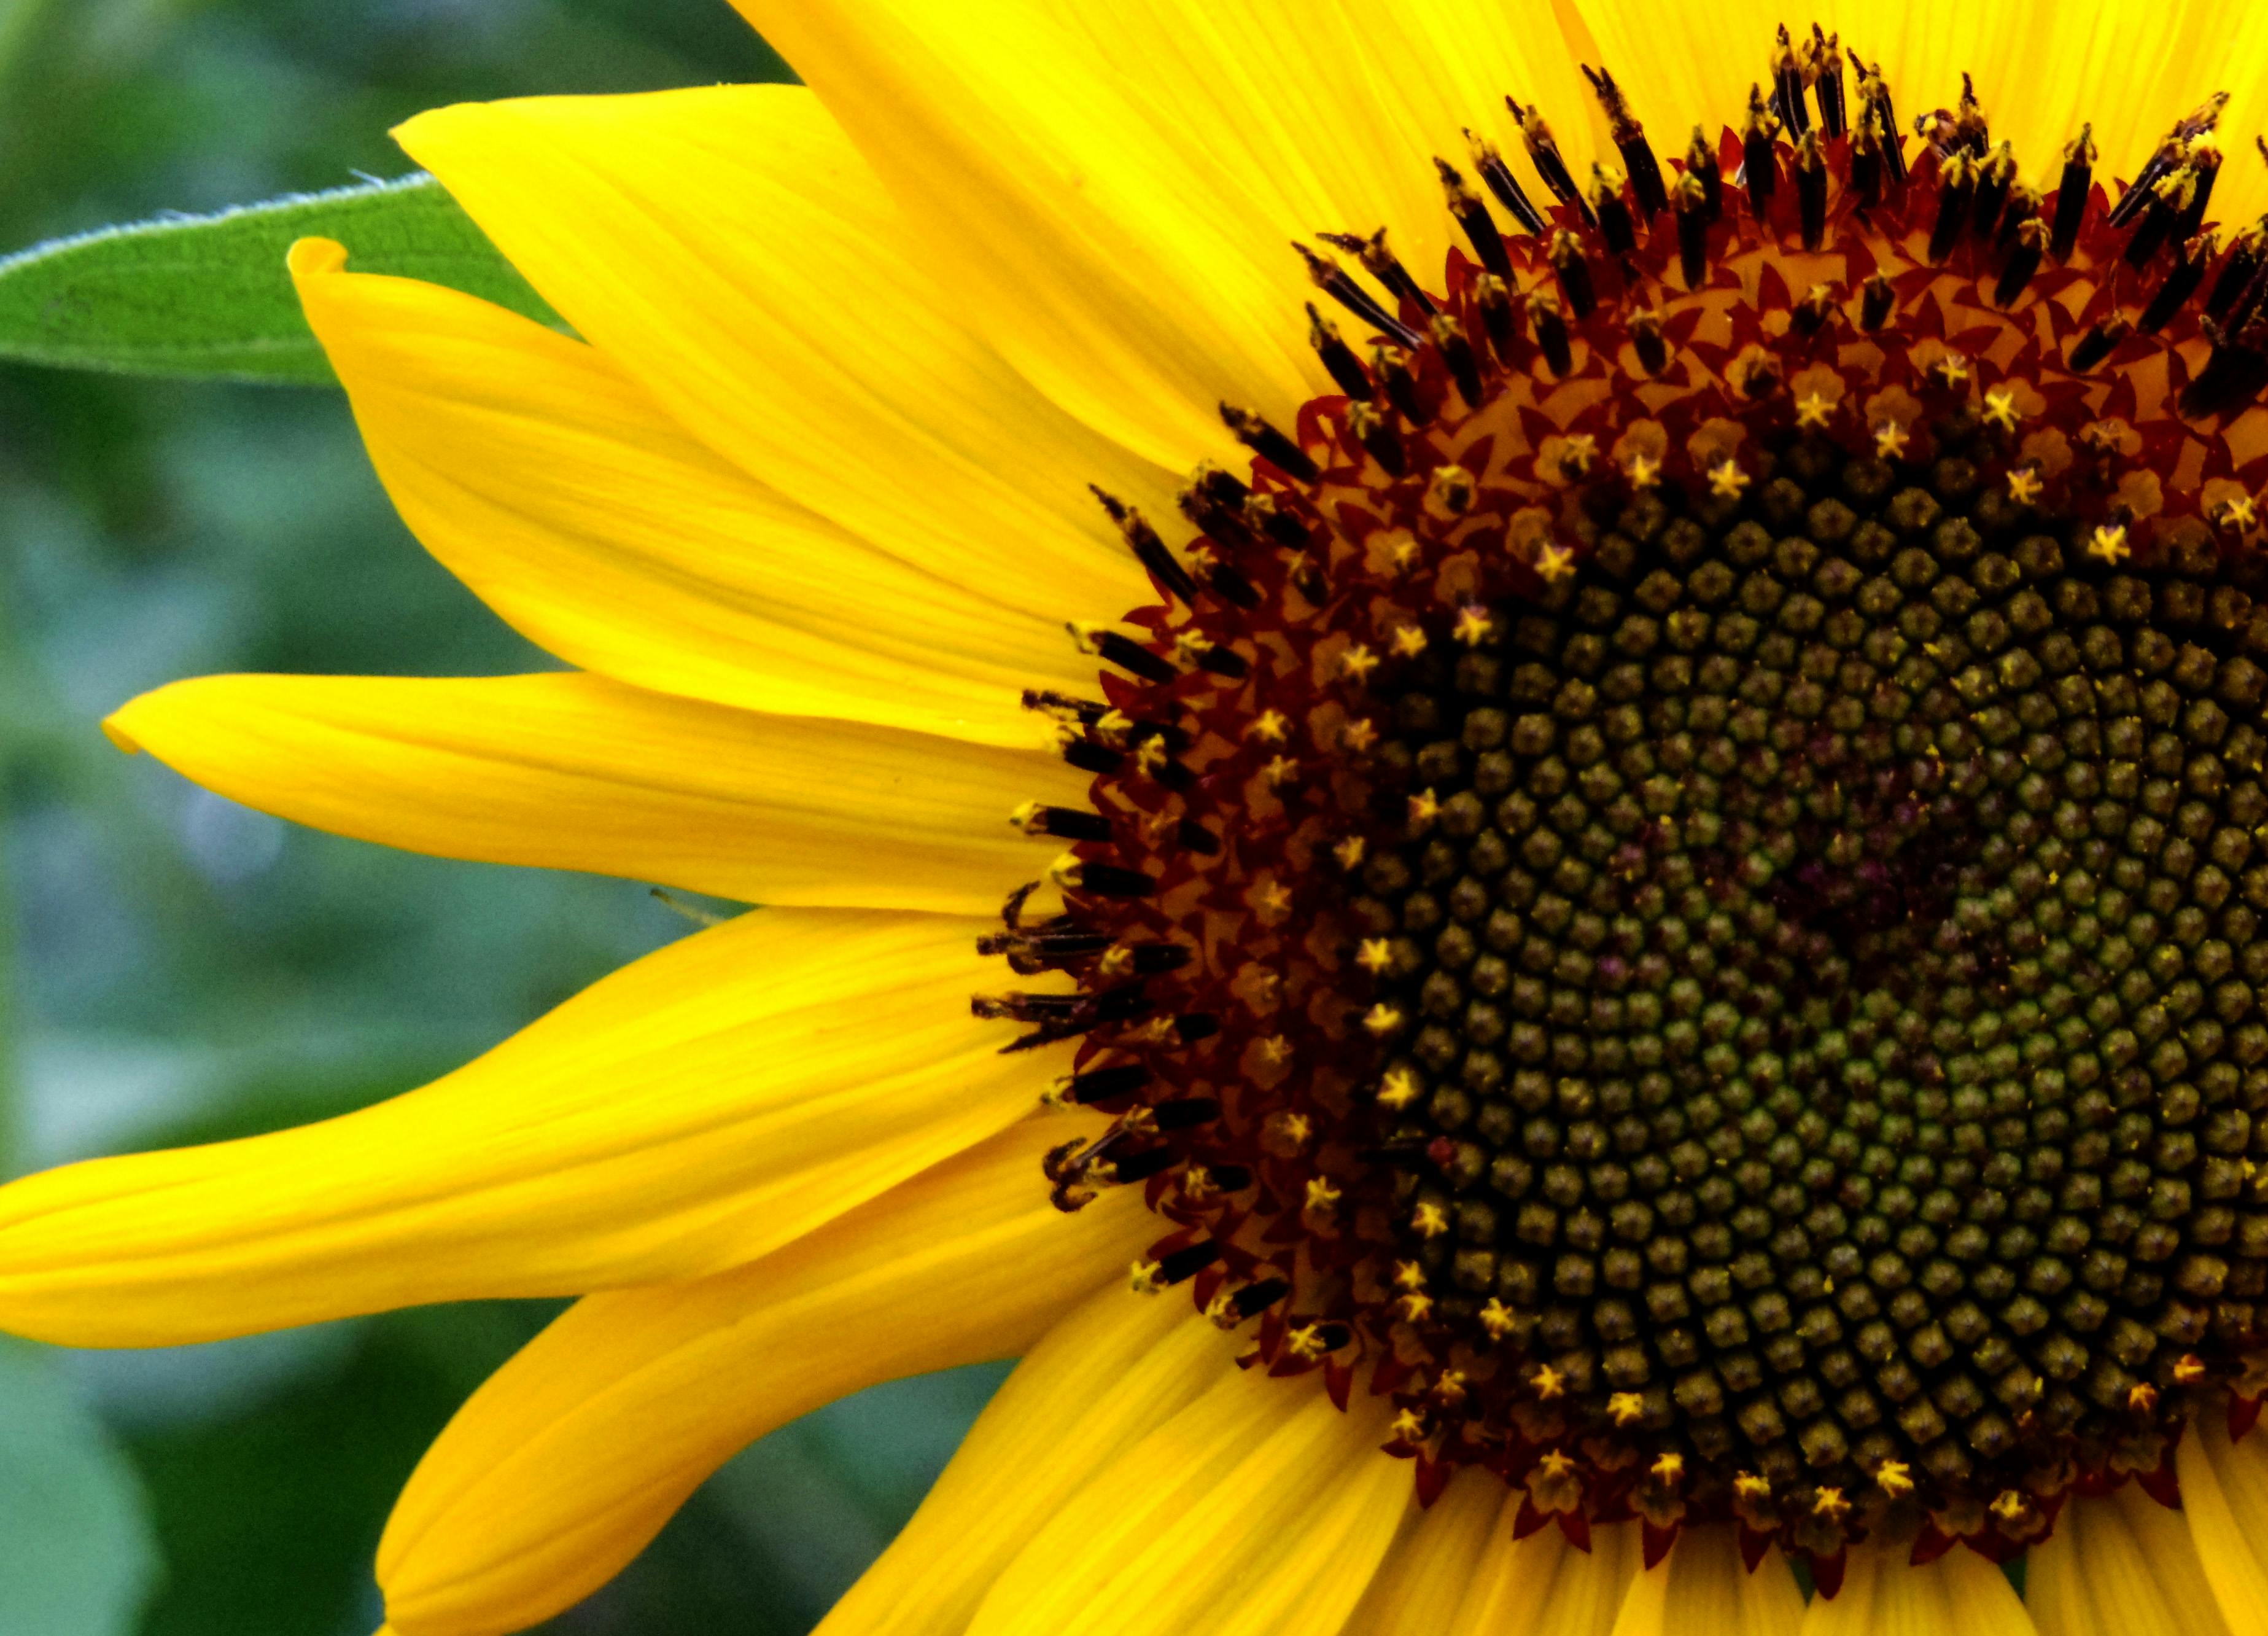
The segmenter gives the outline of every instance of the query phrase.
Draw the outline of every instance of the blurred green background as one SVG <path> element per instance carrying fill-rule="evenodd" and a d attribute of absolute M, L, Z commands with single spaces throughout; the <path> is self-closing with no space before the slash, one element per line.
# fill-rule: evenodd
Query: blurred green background
<path fill-rule="evenodd" d="M 137 380 L 0 365 L 0 1169 L 12 1174 L 86 1155 L 245 1133 L 335 1112 L 414 1086 L 489 1045 L 606 970 L 688 928 L 635 884 L 422 859 L 289 827 L 202 792 L 101 738 L 99 716 L 139 690 L 180 675 L 235 670 L 494 674 L 546 664 L 427 559 L 393 518 L 335 394 Z M 432 1309 L 151 1354 L 70 1352 L 0 1343 L 0 1636 L 368 1636 L 381 1611 L 368 1564 L 393 1493 L 457 1403 L 554 1308 L 524 1302 Z M 197 211 L 409 170 L 384 131 L 409 113 L 443 102 L 543 92 L 605 92 L 788 75 L 718 0 L 0 0 L 0 249 L 166 210 Z M 817 1414 L 756 1445 L 709 1485 L 631 1572 L 547 1632 L 790 1633 L 806 1630 L 916 1503 L 1000 1374 L 974 1369 L 880 1389 Z"/>

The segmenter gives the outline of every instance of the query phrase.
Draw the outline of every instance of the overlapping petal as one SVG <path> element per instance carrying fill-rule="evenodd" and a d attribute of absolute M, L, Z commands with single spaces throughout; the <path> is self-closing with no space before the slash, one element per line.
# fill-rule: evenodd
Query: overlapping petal
<path fill-rule="evenodd" d="M 821 1636 L 924 1636 L 937 1631 L 961 1631 L 1002 1570 L 1069 1499 L 1127 1450 L 1230 1374 L 1238 1343 L 1173 1298 L 1130 1301 L 1122 1288 L 1108 1288 L 1060 1322 L 1022 1361 L 977 1421 L 914 1518 L 821 1624 Z"/>
<path fill-rule="evenodd" d="M 1080 800 L 1085 781 L 1051 755 L 838 720 L 759 715 L 646 691 L 591 674 L 560 674 L 468 680 L 224 675 L 172 684 L 128 704 L 107 724 L 114 736 L 235 800 L 319 828 L 438 856 L 622 874 L 750 902 L 969 912 L 996 910 L 1005 888 L 1035 874 L 1046 856 L 1007 824 L 1007 814 L 1024 799 Z"/>
<path fill-rule="evenodd" d="M 1174 478 L 1056 409 L 961 323 L 910 255 L 914 232 L 814 99 L 800 86 L 742 86 L 617 97 L 542 99 L 449 107 L 417 116 L 396 132 L 561 313 L 696 437 L 796 502 L 912 564 L 1041 618 L 1119 614 L 1147 586 L 1086 487 L 1094 483 L 1160 512 L 1171 509 Z"/>
<path fill-rule="evenodd" d="M 1435 1636 L 1448 1627 L 1476 1573 L 1509 1491 L 1493 1473 L 1470 1467 L 1458 1472 L 1435 1502 L 1410 1521 L 1344 1628 L 1344 1636 Z"/>
<path fill-rule="evenodd" d="M 2185 1518 L 2129 1483 L 2105 1498 L 2080 1500 L 2064 1507 L 2052 1536 L 2027 1552 L 2024 1601 L 2042 1636 L 2234 1636 L 2215 1601 Z"/>
<path fill-rule="evenodd" d="M 2230 1441 L 2226 1426 L 2207 1415 L 2194 1424 L 2178 1446 L 2176 1468 L 2183 1508 L 2205 1575 L 2228 1628 L 2236 1633 L 2268 1629 L 2268 1441 L 2257 1432 L 2239 1442 Z"/>
<path fill-rule="evenodd" d="M 636 1282 L 702 1276 L 764 1255 L 1010 1124 L 1030 1109 L 1041 1063 L 998 1055 L 999 1028 L 969 1017 L 967 994 L 993 974 L 971 948 L 981 921 L 766 909 L 681 940 L 604 979 L 475 1062 L 426 1087 L 342 1117 L 239 1141 L 87 1161 L 27 1177 L 0 1190 L 0 1323 L 15 1332 L 81 1345 L 144 1345 L 193 1341 L 411 1304 L 474 1297 L 580 1293 Z"/>
<path fill-rule="evenodd" d="M 1957 1547 L 1926 1565 L 1913 1566 L 1907 1544 L 1848 1546 L 1845 1582 L 1834 1598 L 1814 1596 L 1807 1610 L 1799 1636 L 2036 1636 L 2034 1625 L 2001 1569 L 1976 1552 Z"/>
<path fill-rule="evenodd" d="M 1036 1183 L 1043 1151 L 1076 1132 L 1062 1120 L 1034 1119 L 917 1176 L 763 1260 L 703 1281 L 598 1294 L 578 1304 L 503 1368 L 460 1411 L 407 1485 L 379 1552 L 391 1625 L 403 1636 L 479 1636 L 519 1629 L 576 1602 L 628 1563 L 700 1482 L 745 1443 L 795 1416 L 869 1383 L 1022 1351 L 1103 1279 L 1113 1279 L 1157 1232 L 1132 1189 L 1066 1219 Z M 1109 1294 L 1121 1308 L 1146 1308 L 1117 1284 Z"/>
<path fill-rule="evenodd" d="M 1773 1550 L 1751 1571 L 1744 1562 L 1734 1528 L 1720 1524 L 1684 1527 L 1664 1560 L 1637 1575 L 1616 1619 L 1610 1636 L 1797 1636 L 1806 1613 L 1803 1596 L 1785 1560 Z"/>
<path fill-rule="evenodd" d="M 652 689 L 770 711 L 839 716 L 1005 745 L 1031 745 L 1039 729 L 1018 702 L 1023 687 L 1091 687 L 1093 668 L 1067 641 L 1060 614 L 1093 612 L 1074 601 L 1045 617 L 986 591 L 1004 572 L 954 580 L 917 558 L 878 549 L 755 479 L 688 435 L 605 354 L 472 297 L 412 280 L 342 273 L 343 250 L 328 240 L 304 240 L 291 256 L 304 308 L 347 389 L 372 461 L 405 520 L 431 552 L 523 633 L 571 663 Z"/>
<path fill-rule="evenodd" d="M 1492 1636 L 1500 1630 L 1518 1629 L 1535 1636 L 1609 1636 L 1640 1564 L 1639 1527 L 1635 1522 L 1592 1529 L 1590 1550 L 1576 1549 L 1557 1527 L 1546 1527 L 1523 1538 L 1513 1537 L 1521 1506 L 1504 1505 L 1453 1623 L 1446 1627 L 1448 1636 Z"/>
<path fill-rule="evenodd" d="M 1462 160 L 1461 124 L 1504 134 L 1507 91 L 1580 126 L 1579 78 L 1548 11 L 1491 10 L 1452 0 L 1206 6 L 1168 0 L 1101 9 L 1034 0 L 976 9 L 932 0 L 739 0 L 742 10 L 825 99 L 921 233 L 925 257 L 973 322 L 1050 397 L 1129 446 L 1172 465 L 1220 446 L 1213 404 L 1223 397 L 1282 415 L 1323 382 L 1288 317 L 1305 286 L 1285 236 L 1387 225 L 1408 250 L 1438 266 L 1444 230 L 1431 179 L 1432 154 Z"/>

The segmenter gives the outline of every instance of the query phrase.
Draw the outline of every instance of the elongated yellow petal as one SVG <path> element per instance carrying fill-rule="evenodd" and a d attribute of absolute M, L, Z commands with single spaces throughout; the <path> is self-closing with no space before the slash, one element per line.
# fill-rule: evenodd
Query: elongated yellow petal
<path fill-rule="evenodd" d="M 1416 1508 L 1410 1465 L 1380 1452 L 1375 1419 L 1369 1436 L 1354 1442 L 1355 1453 L 1329 1474 L 1306 1510 L 1250 1553 L 1253 1559 L 1212 1597 L 1211 1609 L 1183 1622 L 1168 1623 L 1133 1610 L 1120 1629 L 1166 1636 L 1275 1636 L 1285 1631 L 1332 1632 L 1340 1630 L 1363 1599 L 1408 1514 Z"/>
<path fill-rule="evenodd" d="M 581 1599 L 631 1559 L 698 1484 L 741 1446 L 799 1414 L 876 1382 L 1020 1352 L 1103 1279 L 1115 1278 L 1159 1229 L 1130 1189 L 1068 1217 L 1050 1205 L 1039 1166 L 1046 1148 L 1079 1132 L 1077 1121 L 1034 1119 L 906 1182 L 815 1233 L 751 1265 L 700 1282 L 615 1292 L 581 1301 L 499 1371 L 460 1411 L 405 1487 L 378 1555 L 390 1621 L 401 1636 L 482 1636 L 522 1628 Z M 1120 1285 L 1108 1293 L 1123 1306 L 1144 1305 Z"/>
<path fill-rule="evenodd" d="M 1037 742 L 1039 726 L 1018 702 L 1026 686 L 1092 687 L 1094 668 L 1066 640 L 1060 608 L 1046 618 L 935 572 L 936 563 L 889 555 L 761 483 L 688 435 L 603 353 L 469 296 L 411 280 L 343 273 L 342 247 L 316 239 L 295 246 L 291 261 L 305 310 L 348 391 L 372 459 L 407 523 L 438 557 L 522 632 L 570 662 L 659 690 L 772 711 L 844 717 L 1012 746 Z"/>
<path fill-rule="evenodd" d="M 1641 1544 L 1638 1525 L 1628 1523 L 1593 1528 L 1589 1551 L 1574 1548 L 1557 1526 L 1548 1526 L 1521 1540 L 1512 1537 L 1521 1506 L 1509 1502 L 1502 1507 L 1453 1623 L 1446 1627 L 1451 1636 L 1492 1636 L 1495 1632 L 1514 1628 L 1535 1636 L 1609 1636 L 1640 1563 Z"/>
<path fill-rule="evenodd" d="M 1407 1487 L 1380 1488 L 1358 1477 L 1360 1464 L 1385 1460 L 1375 1449 L 1384 1432 L 1385 1414 L 1375 1401 L 1358 1399 L 1354 1413 L 1342 1413 L 1321 1391 L 1292 1389 L 1256 1371 L 1232 1375 L 1092 1478 L 1005 1569 L 968 1627 L 974 1636 L 1173 1636 L 1234 1615 L 1239 1597 L 1266 1586 L 1278 1553 L 1297 1540 L 1300 1522 L 1343 1485 L 1359 1485 L 1365 1518 L 1345 1523 L 1349 1534 L 1367 1540 L 1373 1564 L 1390 1541 L 1406 1499 Z M 1361 1594 L 1358 1585 L 1341 1589 L 1340 1621 Z M 1300 1627 L 1335 1629 L 1336 1619 Z"/>
<path fill-rule="evenodd" d="M 2107 1497 L 2075 1500 L 2065 1507 L 2052 1537 L 2027 1553 L 2024 1602 L 2042 1636 L 2231 1636 L 2215 1602 L 2183 1514 L 2160 1505 L 2131 1482 Z"/>
<path fill-rule="evenodd" d="M 682 940 L 603 980 L 479 1059 L 431 1086 L 343 1117 L 239 1141 L 89 1161 L 27 1177 L 0 1190 L 0 1327 L 70 1345 L 142 1345 L 193 1341 L 410 1304 L 485 1296 L 578 1293 L 631 1282 L 704 1275 L 765 1254 L 1021 1117 L 1048 1064 L 998 1055 L 1003 1030 L 969 1017 L 967 995 L 994 975 L 970 947 L 984 922 L 766 909 Z"/>
<path fill-rule="evenodd" d="M 1727 1525 L 1683 1528 L 1668 1558 L 1634 1580 L 1612 1628 L 1612 1636 L 1796 1636 L 1804 1618 L 1805 1602 L 1791 1570 L 1775 1549 L 1750 1573 L 1742 1558 L 1734 1529 Z"/>
<path fill-rule="evenodd" d="M 1845 1580 L 1834 1598 L 1814 1596 L 1807 1610 L 1799 1636 L 2036 1636 L 2035 1627 L 2002 1570 L 1977 1553 L 1959 1546 L 1926 1566 L 1911 1566 L 1910 1546 L 1854 1545 L 1848 1548 Z"/>
<path fill-rule="evenodd" d="M 111 735 L 235 800 L 321 829 L 439 856 L 595 872 L 670 884 L 748 902 L 968 912 L 996 910 L 1006 889 L 1037 874 L 1050 854 L 1011 828 L 1008 814 L 1028 797 L 1080 801 L 1085 779 L 1051 756 L 844 721 L 758 715 L 652 692 L 585 674 L 465 680 L 225 676 L 175 683 L 129 703 L 108 721 Z"/>
<path fill-rule="evenodd" d="M 2225 1426 L 2209 1414 L 2194 1422 L 2177 1448 L 2177 1472 L 2184 1512 L 2205 1579 L 2230 1630 L 2239 1634 L 2268 1628 L 2268 1440 L 2256 1431 L 2239 1443 L 2231 1443 Z"/>
<path fill-rule="evenodd" d="M 561 312 L 696 436 L 796 501 L 898 556 L 1043 619 L 1097 608 L 1106 618 L 1147 597 L 1145 581 L 1088 490 L 1094 482 L 1162 512 L 1171 506 L 1172 479 L 1057 410 L 955 319 L 931 282 L 907 260 L 913 226 L 892 205 L 838 129 L 804 88 L 766 85 L 460 106 L 419 115 L 396 133 Z"/>
<path fill-rule="evenodd" d="M 1381 4 L 1060 5 L 1033 0 L 975 8 L 939 0 L 855 5 L 847 0 L 740 0 L 740 9 L 820 93 L 916 225 L 930 264 L 984 335 L 1057 402 L 1130 447 L 1172 465 L 1222 446 L 1214 406 L 1223 397 L 1282 416 L 1323 381 L 1302 346 L 1295 304 L 1311 293 L 1285 238 L 1387 225 L 1432 276 L 1447 232 L 1430 166 L 1433 152 L 1462 162 L 1462 123 L 1495 131 L 1512 89 L 1564 114 L 1579 83 L 1546 11 L 1526 20 L 1437 0 L 1405 8 Z"/>
<path fill-rule="evenodd" d="M 821 1623 L 819 1636 L 926 1636 L 927 1632 L 962 1630 L 1000 1572 L 1071 1497 L 1127 1449 L 1233 1372 L 1233 1354 L 1244 1344 L 1195 1315 L 1175 1295 L 1132 1301 L 1118 1288 L 1108 1288 L 1060 1322 L 1019 1366 L 978 1420 L 913 1520 Z"/>
<path fill-rule="evenodd" d="M 1437 1636 L 1447 1629 L 1470 1583 L 1508 1493 L 1495 1474 L 1469 1467 L 1455 1475 L 1433 1505 L 1406 1528 L 1345 1627 L 1344 1636 Z"/>

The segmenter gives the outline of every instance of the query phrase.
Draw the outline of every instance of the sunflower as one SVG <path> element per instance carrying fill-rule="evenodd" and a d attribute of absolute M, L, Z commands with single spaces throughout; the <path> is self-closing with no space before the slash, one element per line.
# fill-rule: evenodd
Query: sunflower
<path fill-rule="evenodd" d="M 378 1559 L 397 1636 L 482 1636 L 532 1625 L 601 1585 L 738 1447 L 843 1392 L 956 1362 L 1023 1356 L 920 1512 L 822 1629 L 918 1633 L 2258 1632 L 2268 1629 L 2268 187 L 2222 122 L 2268 73 L 2262 21 L 2152 9 L 1873 9 L 1777 33 L 1742 8 L 1524 7 L 1434 0 L 1087 8 L 746 0 L 807 85 L 449 107 L 398 133 L 573 327 L 571 336 L 303 241 L 291 268 L 395 505 L 430 550 L 570 669 L 497 680 L 210 677 L 133 700 L 108 731 L 233 799 L 339 832 L 447 856 L 615 873 L 763 905 L 630 965 L 438 1084 L 338 1120 L 243 1141 L 73 1165 L 0 1190 L 0 1322 L 70 1345 L 170 1345 L 428 1301 L 564 1293 L 583 1298 L 472 1397 L 409 1482 Z"/>

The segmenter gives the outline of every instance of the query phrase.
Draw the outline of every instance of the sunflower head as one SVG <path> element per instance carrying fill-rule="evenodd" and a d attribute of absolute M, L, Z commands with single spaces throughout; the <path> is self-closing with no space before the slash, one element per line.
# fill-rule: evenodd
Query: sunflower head
<path fill-rule="evenodd" d="M 2268 586 L 2255 506 L 2268 338 L 2257 232 L 2225 250 L 2207 226 L 2218 100 L 2182 119 L 2113 208 L 2082 130 L 2047 192 L 2024 189 L 1974 90 L 1924 117 L 1908 164 L 1888 82 L 1828 36 L 1782 33 L 1744 114 L 1665 171 L 1611 75 L 1590 74 L 1622 165 L 1579 185 L 1541 116 L 1510 105 L 1546 195 L 1539 204 L 1490 143 L 1433 166 L 1463 245 L 1423 276 L 1358 225 L 1293 247 L 1352 329 L 1308 306 L 1307 336 L 1334 387 L 1282 426 L 1224 404 L 1250 470 L 1198 469 L 1182 493 L 1178 551 L 1154 521 L 1101 495 L 1160 601 L 1080 639 L 1108 666 L 1093 697 L 1032 695 L 1094 784 L 1089 808 L 1026 808 L 1018 822 L 1069 845 L 1049 874 L 1064 908 L 1036 921 L 1020 891 L 990 949 L 1078 977 L 1075 991 L 979 1001 L 1032 1026 L 1015 1048 L 1078 1036 L 1081 1065 L 1051 1094 L 1116 1114 L 1108 1132 L 1050 1156 L 1058 1205 L 1138 1183 L 1165 1234 L 1136 1271 L 1145 1291 L 1182 1282 L 1225 1325 L 1257 1319 L 1248 1362 L 1392 1396 L 1391 1444 L 1431 1494 L 1459 1467 L 1484 1466 L 1572 1534 L 1635 1515 L 1660 1551 L 1689 1522 L 1731 1522 L 1837 1581 L 1850 1541 L 1959 1539 L 2003 1559 L 2043 1537 L 2072 1493 L 2165 1470 L 2182 1427 L 2254 1380 L 2268 1232 L 2250 1155 L 2268 1088 L 2262 702 L 2268 695 Z"/>

